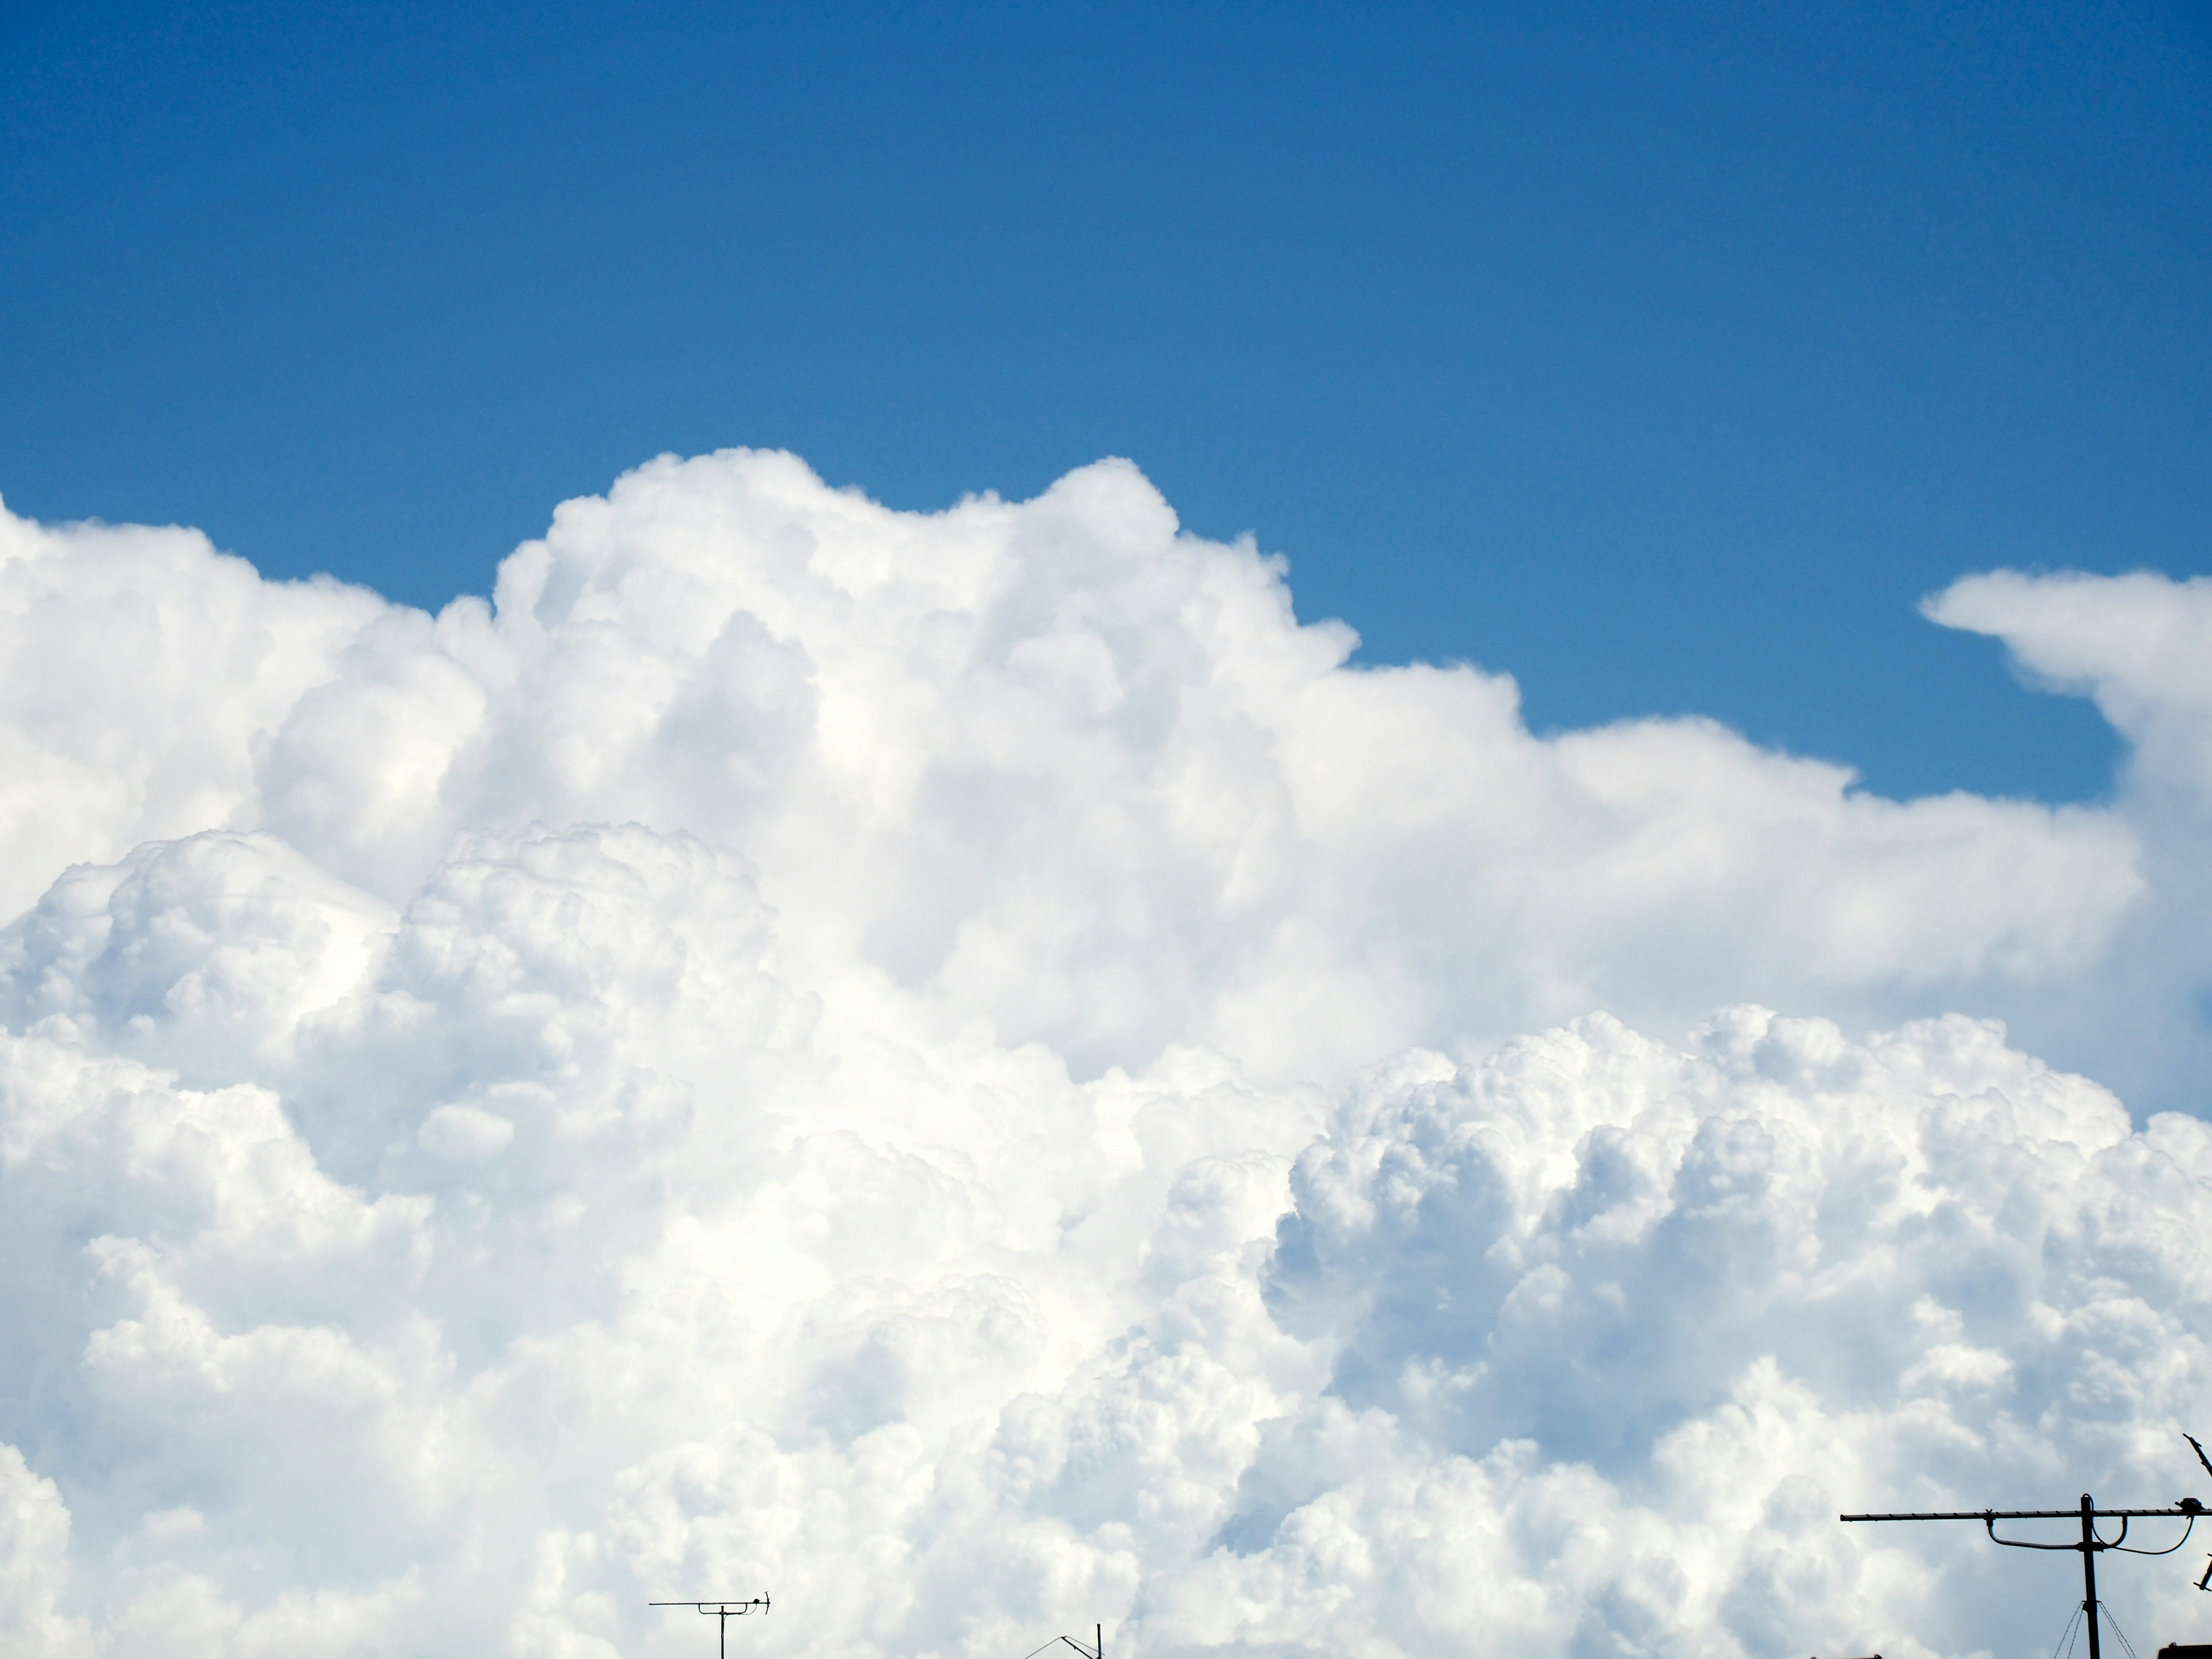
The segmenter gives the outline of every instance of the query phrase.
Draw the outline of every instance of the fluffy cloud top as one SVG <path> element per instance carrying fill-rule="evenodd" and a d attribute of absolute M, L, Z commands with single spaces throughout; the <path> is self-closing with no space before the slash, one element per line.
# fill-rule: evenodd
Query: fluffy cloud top
<path fill-rule="evenodd" d="M 908 515 L 825 487 L 792 457 L 740 453 L 641 468 L 506 561 L 494 596 L 428 617 L 337 584 L 271 585 L 189 532 L 0 523 L 0 1652 L 680 1654 L 703 1638 L 647 1600 L 772 1591 L 777 1611 L 744 1632 L 763 1652 L 1008 1656 L 1103 1618 L 1123 1654 L 2018 1652 L 2057 1633 L 2066 1587 L 1973 1538 L 1860 1536 L 1838 1509 L 2062 1500 L 2081 1486 L 2158 1503 L 2185 1488 L 2175 1425 L 2205 1422 L 2212 1135 L 2030 1059 L 1981 1014 L 2096 1060 L 2100 1012 L 2133 998 L 2123 1045 L 2155 1100 L 2196 1055 L 2212 753 L 2201 595 L 2153 578 L 1975 578 L 1930 603 L 1939 621 L 2000 634 L 2032 672 L 2090 690 L 2137 748 L 2109 805 L 1869 797 L 1848 775 L 1685 720 L 1534 738 L 1507 679 L 1471 667 L 1352 670 L 1344 629 L 1297 625 L 1279 562 L 1189 537 L 1133 468 L 1088 467 L 1034 501 Z M 2146 1563 L 2112 1584 L 2138 1641 L 2182 1633 L 2190 1580 Z"/>

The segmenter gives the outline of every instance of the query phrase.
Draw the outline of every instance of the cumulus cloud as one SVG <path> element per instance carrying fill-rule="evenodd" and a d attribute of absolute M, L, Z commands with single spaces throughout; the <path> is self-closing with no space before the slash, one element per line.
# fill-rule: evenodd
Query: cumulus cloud
<path fill-rule="evenodd" d="M 604 497 L 571 502 L 501 567 L 493 605 L 464 599 L 434 619 L 339 587 L 276 587 L 256 604 L 228 595 L 252 573 L 173 532 L 12 529 L 38 555 L 10 562 L 24 672 L 58 685 L 112 625 L 100 593 L 57 622 L 58 574 L 84 557 L 142 560 L 134 599 L 167 594 L 158 662 L 283 661 L 300 676 L 179 697 L 149 686 L 136 729 L 106 736 L 100 776 L 175 764 L 176 732 L 220 696 L 226 753 L 192 822 L 106 808 L 92 787 L 27 769 L 7 782 L 22 904 L 73 859 L 107 861 L 142 840 L 213 827 L 270 831 L 333 876 L 401 904 L 465 830 L 622 821 L 694 835 L 748 860 L 814 975 L 879 976 L 929 1006 L 945 1030 L 984 1018 L 1008 1041 L 1044 1040 L 1085 1073 L 1144 1063 L 1176 1041 L 1214 1044 L 1273 1079 L 1337 1079 L 1407 1042 L 1496 1038 L 1601 1006 L 1638 1023 L 1680 1030 L 1730 997 L 1903 1018 L 1939 987 L 2042 984 L 2093 965 L 2143 885 L 2136 831 L 2112 814 L 1957 797 L 1899 804 L 1863 793 L 1843 769 L 1760 750 L 1709 721 L 1646 721 L 1540 741 L 1522 726 L 1511 679 L 1468 667 L 1347 671 L 1348 630 L 1296 625 L 1279 563 L 1181 534 L 1165 502 L 1126 464 L 1087 467 L 1024 505 L 981 498 L 933 516 L 896 513 L 823 485 L 789 456 L 740 453 L 643 467 Z M 24 744 L 82 749 L 65 722 L 21 720 Z M 64 853 L 38 804 L 60 796 L 72 830 Z M 303 644 L 265 647 L 287 606 Z"/>
<path fill-rule="evenodd" d="M 1942 624 L 2001 638 L 2023 669 L 2057 689 L 2087 693 L 2132 746 L 2131 779 L 2140 792 L 2182 793 L 2200 811 L 2212 805 L 2212 668 L 2203 646 L 2212 629 L 2212 583 L 2202 578 L 2179 582 L 2145 571 L 2111 578 L 2069 572 L 2037 577 L 2003 570 L 1963 579 L 1924 604 L 1926 614 Z"/>
<path fill-rule="evenodd" d="M 1960 795 L 1900 804 L 1697 720 L 1532 737 L 1508 678 L 1473 667 L 1352 670 L 1345 629 L 1297 625 L 1279 562 L 1188 536 L 1133 468 L 1088 467 L 1036 499 L 904 514 L 823 485 L 790 456 L 739 453 L 641 468 L 507 560 L 494 595 L 428 617 L 337 584 L 270 585 L 188 531 L 0 526 L 0 1559 L 9 1653 L 692 1652 L 703 1634 L 646 1601 L 772 1591 L 777 1611 L 744 1632 L 761 1651 L 1011 1656 L 1103 1618 L 1117 1652 L 1361 1655 L 2015 1651 L 2056 1634 L 2066 1588 L 1971 1538 L 1861 1536 L 1839 1508 L 2060 1501 L 2081 1486 L 2158 1503 L 2187 1487 L 2175 1425 L 2204 1421 L 2212 1138 L 2035 1059 L 1984 1013 L 2073 1042 L 2118 986 L 2155 981 L 2148 1052 L 2191 1054 L 2201 718 L 2194 592 L 2146 580 L 1978 578 L 1930 602 L 1936 620 L 2000 634 L 2031 673 L 2092 691 L 2137 749 L 2112 803 L 2061 808 Z M 2180 1634 L 2189 1580 L 2131 1563 L 2113 1586 L 2137 1639 Z"/>
<path fill-rule="evenodd" d="M 2011 1015 L 2016 1027 L 2121 1087 L 2133 1098 L 2204 1110 L 2203 1078 L 2212 1060 L 2205 1014 L 2212 988 L 2212 864 L 2204 853 L 2212 823 L 2212 583 L 2141 572 L 2112 577 L 2070 573 L 2033 576 L 2002 571 L 1965 578 L 1923 605 L 1933 621 L 2002 640 L 2024 678 L 2047 690 L 2087 696 L 2128 744 L 2111 816 L 2136 836 L 2146 896 L 2124 911 L 2096 972 L 2079 982 L 2019 987 L 1990 1002 Z"/>

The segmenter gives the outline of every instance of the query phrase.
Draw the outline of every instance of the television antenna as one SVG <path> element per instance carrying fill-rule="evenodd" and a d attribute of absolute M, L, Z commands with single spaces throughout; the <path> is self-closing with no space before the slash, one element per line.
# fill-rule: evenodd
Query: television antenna
<path fill-rule="evenodd" d="M 726 1626 L 729 1619 L 758 1612 L 764 1614 L 769 1608 L 769 1598 L 764 1595 L 742 1601 L 656 1601 L 647 1603 L 651 1607 L 692 1607 L 699 1614 L 718 1618 L 720 1640 L 720 1650 L 723 1659 L 726 1659 Z"/>
<path fill-rule="evenodd" d="M 2101 1659 L 2094 1562 L 2097 1553 L 2109 1550 L 2142 1555 L 2166 1555 L 2179 1550 L 2193 1531 L 2195 1519 L 2209 1512 L 2197 1499 L 2185 1498 L 2169 1509 L 2097 1509 L 2090 1494 L 2082 1493 L 2076 1510 L 1911 1513 L 1902 1514 L 1846 1514 L 1838 1517 L 1844 1522 L 1910 1521 L 1972 1521 L 1982 1522 L 1990 1540 L 2002 1546 L 2048 1551 L 2076 1551 L 2081 1554 L 2084 1587 L 2083 1609 L 2088 1634 L 2088 1659 Z M 2079 1542 L 2051 1543 L 2002 1537 L 1994 1532 L 1996 1520 L 2063 1519 L 2079 1520 L 2081 1533 Z M 2183 1536 L 2164 1550 L 2148 1550 L 2124 1545 L 2130 1519 L 2147 1517 L 2186 1517 Z M 2116 1517 L 2121 1523 L 2118 1535 L 2108 1540 L 2097 1534 L 2096 1521 Z"/>
<path fill-rule="evenodd" d="M 2204 1448 L 2194 1436 L 2185 1432 L 2185 1438 L 2188 1440 L 2200 1463 L 2209 1474 L 2212 1474 L 2212 1456 L 2208 1456 Z M 2212 1590 L 2212 1560 L 2209 1560 L 2204 1576 L 2198 1582 L 2197 1587 L 2200 1591 Z"/>
<path fill-rule="evenodd" d="M 1094 1644 L 1087 1647 L 1074 1638 L 1064 1635 L 1054 1638 L 1027 1655 L 1024 1659 L 1036 1659 L 1038 1656 L 1061 1644 L 1065 1644 L 1085 1659 L 1103 1659 L 1103 1625 L 1094 1626 Z"/>

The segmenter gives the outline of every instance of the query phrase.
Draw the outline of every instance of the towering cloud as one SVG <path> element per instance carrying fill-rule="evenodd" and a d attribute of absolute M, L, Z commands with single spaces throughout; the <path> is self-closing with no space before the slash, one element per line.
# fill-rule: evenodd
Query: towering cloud
<path fill-rule="evenodd" d="M 2104 1009 L 2157 1104 L 2196 1055 L 2212 707 L 2197 688 L 2201 598 L 2160 580 L 1973 578 L 1929 603 L 1936 620 L 2001 635 L 2032 672 L 2088 688 L 2137 748 L 2111 805 L 1871 798 L 1844 773 L 1680 720 L 1534 738 L 1507 679 L 1473 668 L 1351 669 L 1346 630 L 1297 624 L 1279 563 L 1193 537 L 1127 465 L 1085 468 L 1036 500 L 907 515 L 825 487 L 792 457 L 739 452 L 641 468 L 507 560 L 494 597 L 426 616 L 337 584 L 271 585 L 189 532 L 0 524 L 0 908 L 21 913 L 0 941 L 0 1650 L 32 1654 L 684 1653 L 704 1639 L 647 1600 L 771 1590 L 777 1610 L 744 1633 L 763 1651 L 1008 1656 L 1102 1618 L 1121 1653 L 2011 1651 L 2057 1634 L 2067 1590 L 1971 1539 L 1859 1537 L 1832 1519 L 1842 1506 L 2017 1502 L 2094 1481 L 2157 1502 L 2185 1489 L 2176 1424 L 2212 1420 L 2205 1370 L 2212 1136 L 2030 1059 L 1985 1014 L 2094 1059 Z M 2114 1585 L 2138 1641 L 2179 1633 L 2189 1579 L 2148 1563 Z"/>

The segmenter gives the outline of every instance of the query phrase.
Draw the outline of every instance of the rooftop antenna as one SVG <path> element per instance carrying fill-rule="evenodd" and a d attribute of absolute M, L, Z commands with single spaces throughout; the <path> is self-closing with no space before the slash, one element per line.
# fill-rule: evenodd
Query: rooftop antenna
<path fill-rule="evenodd" d="M 2077 1509 L 2022 1511 L 1934 1512 L 1900 1514 L 1848 1514 L 1839 1516 L 1844 1522 L 1908 1521 L 1972 1521 L 1983 1522 L 1989 1537 L 2001 1546 L 2050 1551 L 2077 1551 L 2081 1554 L 2084 1587 L 2083 1609 L 2088 1636 L 2088 1659 L 2101 1659 L 2094 1565 L 2097 1553 L 2109 1549 L 2139 1555 L 2166 1555 L 2179 1550 L 2193 1531 L 2195 1519 L 2209 1511 L 2196 1498 L 2184 1498 L 2172 1507 L 2161 1509 L 2097 1509 L 2090 1494 L 2082 1493 Z M 2003 1538 L 1995 1533 L 1996 1520 L 2079 1519 L 2081 1534 L 2079 1542 L 2051 1543 Z M 2184 1517 L 2187 1522 L 2182 1537 L 2171 1546 L 2157 1551 L 2124 1546 L 2130 1520 L 2145 1517 Z M 2101 1518 L 2118 1518 L 2122 1522 L 2118 1534 L 2109 1541 L 2098 1535 L 2095 1522 Z M 2197 1448 L 2200 1461 L 2205 1461 L 2203 1449 Z M 2207 1472 L 2212 1472 L 2212 1462 L 2206 1462 Z"/>
<path fill-rule="evenodd" d="M 654 1607 L 690 1607 L 702 1615 L 717 1617 L 720 1638 L 720 1650 L 723 1659 L 726 1659 L 726 1625 L 729 1618 L 744 1616 L 757 1611 L 764 1614 L 770 1608 L 769 1598 L 764 1595 L 742 1601 L 654 1601 L 647 1604 Z"/>
<path fill-rule="evenodd" d="M 1032 1659 L 1060 1644 L 1065 1644 L 1085 1659 L 1103 1659 L 1103 1624 L 1094 1626 L 1094 1644 L 1087 1647 L 1074 1638 L 1065 1635 L 1056 1637 L 1026 1656 L 1024 1659 Z"/>
<path fill-rule="evenodd" d="M 2212 1475 L 2212 1457 L 2208 1457 L 2205 1449 L 2194 1437 L 2185 1432 L 2185 1437 L 2190 1443 L 2200 1463 Z M 2205 1575 L 2198 1581 L 2197 1588 L 2201 1591 L 2212 1590 L 2212 1559 L 2209 1559 Z"/>

